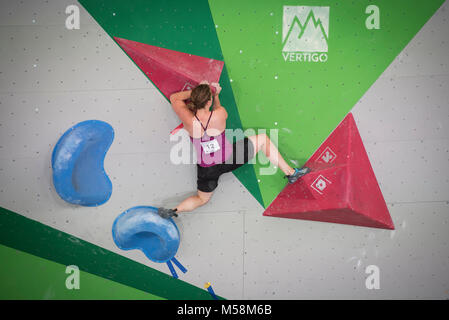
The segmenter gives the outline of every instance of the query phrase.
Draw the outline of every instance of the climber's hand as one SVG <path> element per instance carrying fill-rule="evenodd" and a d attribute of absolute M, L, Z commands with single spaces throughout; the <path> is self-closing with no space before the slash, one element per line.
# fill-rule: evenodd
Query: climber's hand
<path fill-rule="evenodd" d="M 215 88 L 216 90 L 215 94 L 219 94 L 220 93 L 222 89 L 219 83 L 213 82 L 212 81 L 211 86 Z"/>

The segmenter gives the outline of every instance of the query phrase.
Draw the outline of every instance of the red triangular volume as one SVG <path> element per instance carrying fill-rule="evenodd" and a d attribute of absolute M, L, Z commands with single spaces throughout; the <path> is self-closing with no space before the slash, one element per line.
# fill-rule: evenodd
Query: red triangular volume
<path fill-rule="evenodd" d="M 224 65 L 223 61 L 211 59 L 158 47 L 125 39 L 114 37 L 115 40 L 136 64 L 151 80 L 154 84 L 162 93 L 168 99 L 172 93 L 183 90 L 188 90 L 196 86 L 204 79 L 210 82 L 219 82 L 220 76 Z"/>
<path fill-rule="evenodd" d="M 305 165 L 313 170 L 310 173 L 300 179 L 296 183 L 286 186 L 266 210 L 263 215 L 268 216 L 319 221 L 387 229 L 395 229 L 359 133 L 352 114 L 350 112 L 345 118 L 312 156 Z"/>

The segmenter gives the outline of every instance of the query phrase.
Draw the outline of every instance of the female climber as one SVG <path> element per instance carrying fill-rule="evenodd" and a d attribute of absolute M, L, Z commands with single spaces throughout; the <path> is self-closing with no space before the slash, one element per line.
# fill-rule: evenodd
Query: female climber
<path fill-rule="evenodd" d="M 233 171 L 249 161 L 261 150 L 274 166 L 278 166 L 284 173 L 290 184 L 310 171 L 308 167 L 298 168 L 293 168 L 289 166 L 280 154 L 277 148 L 265 133 L 246 137 L 232 144 L 225 137 L 226 121 L 228 115 L 226 109 L 220 104 L 219 95 L 222 89 L 218 83 L 209 83 L 204 80 L 192 90 L 180 91 L 171 95 L 170 100 L 172 107 L 181 120 L 196 150 L 198 160 L 197 167 L 197 194 L 189 197 L 172 209 L 159 208 L 158 212 L 161 217 L 168 218 L 174 216 L 178 213 L 191 211 L 205 204 L 211 199 L 213 192 L 216 188 L 221 174 Z M 187 105 L 184 101 L 189 99 L 191 101 Z M 211 86 L 215 89 L 213 93 Z"/>

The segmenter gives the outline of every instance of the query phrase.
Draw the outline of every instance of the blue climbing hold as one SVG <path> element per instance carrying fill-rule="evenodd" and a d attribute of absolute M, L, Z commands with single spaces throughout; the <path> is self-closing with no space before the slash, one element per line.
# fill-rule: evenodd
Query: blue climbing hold
<path fill-rule="evenodd" d="M 142 251 L 151 261 L 159 263 L 167 263 L 172 275 L 176 278 L 178 277 L 173 267 L 172 262 L 184 273 L 187 271 L 174 257 L 176 255 L 180 242 L 180 236 L 178 228 L 171 218 L 167 219 L 163 218 L 157 213 L 158 209 L 150 206 L 137 206 L 127 210 L 118 216 L 113 224 L 112 231 L 113 240 L 120 249 L 125 250 L 138 249 Z"/>
<path fill-rule="evenodd" d="M 114 138 L 114 130 L 108 123 L 97 120 L 88 120 L 77 124 L 66 131 L 57 143 L 53 150 L 52 158 L 53 180 L 54 185 L 57 192 L 62 199 L 70 203 L 85 206 L 99 206 L 109 200 L 112 192 L 112 184 L 104 169 L 104 159 L 109 148 Z"/>
<path fill-rule="evenodd" d="M 171 260 L 175 255 L 178 249 L 180 241 L 180 237 L 178 228 L 171 218 L 167 219 L 160 217 L 157 212 L 157 208 L 149 206 L 139 206 L 128 209 L 118 216 L 114 222 L 112 231 L 114 241 L 119 248 L 125 250 L 140 249 L 151 261 L 161 263 Z"/>

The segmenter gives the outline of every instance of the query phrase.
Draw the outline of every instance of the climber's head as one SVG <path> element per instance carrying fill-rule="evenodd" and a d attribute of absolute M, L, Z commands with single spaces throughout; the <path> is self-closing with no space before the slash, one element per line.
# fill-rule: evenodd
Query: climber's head
<path fill-rule="evenodd" d="M 188 106 L 190 110 L 194 111 L 194 112 L 200 109 L 203 109 L 210 101 L 212 105 L 212 92 L 209 85 L 207 84 L 201 84 L 197 86 L 192 90 L 190 98 L 191 102 L 189 102 Z"/>

